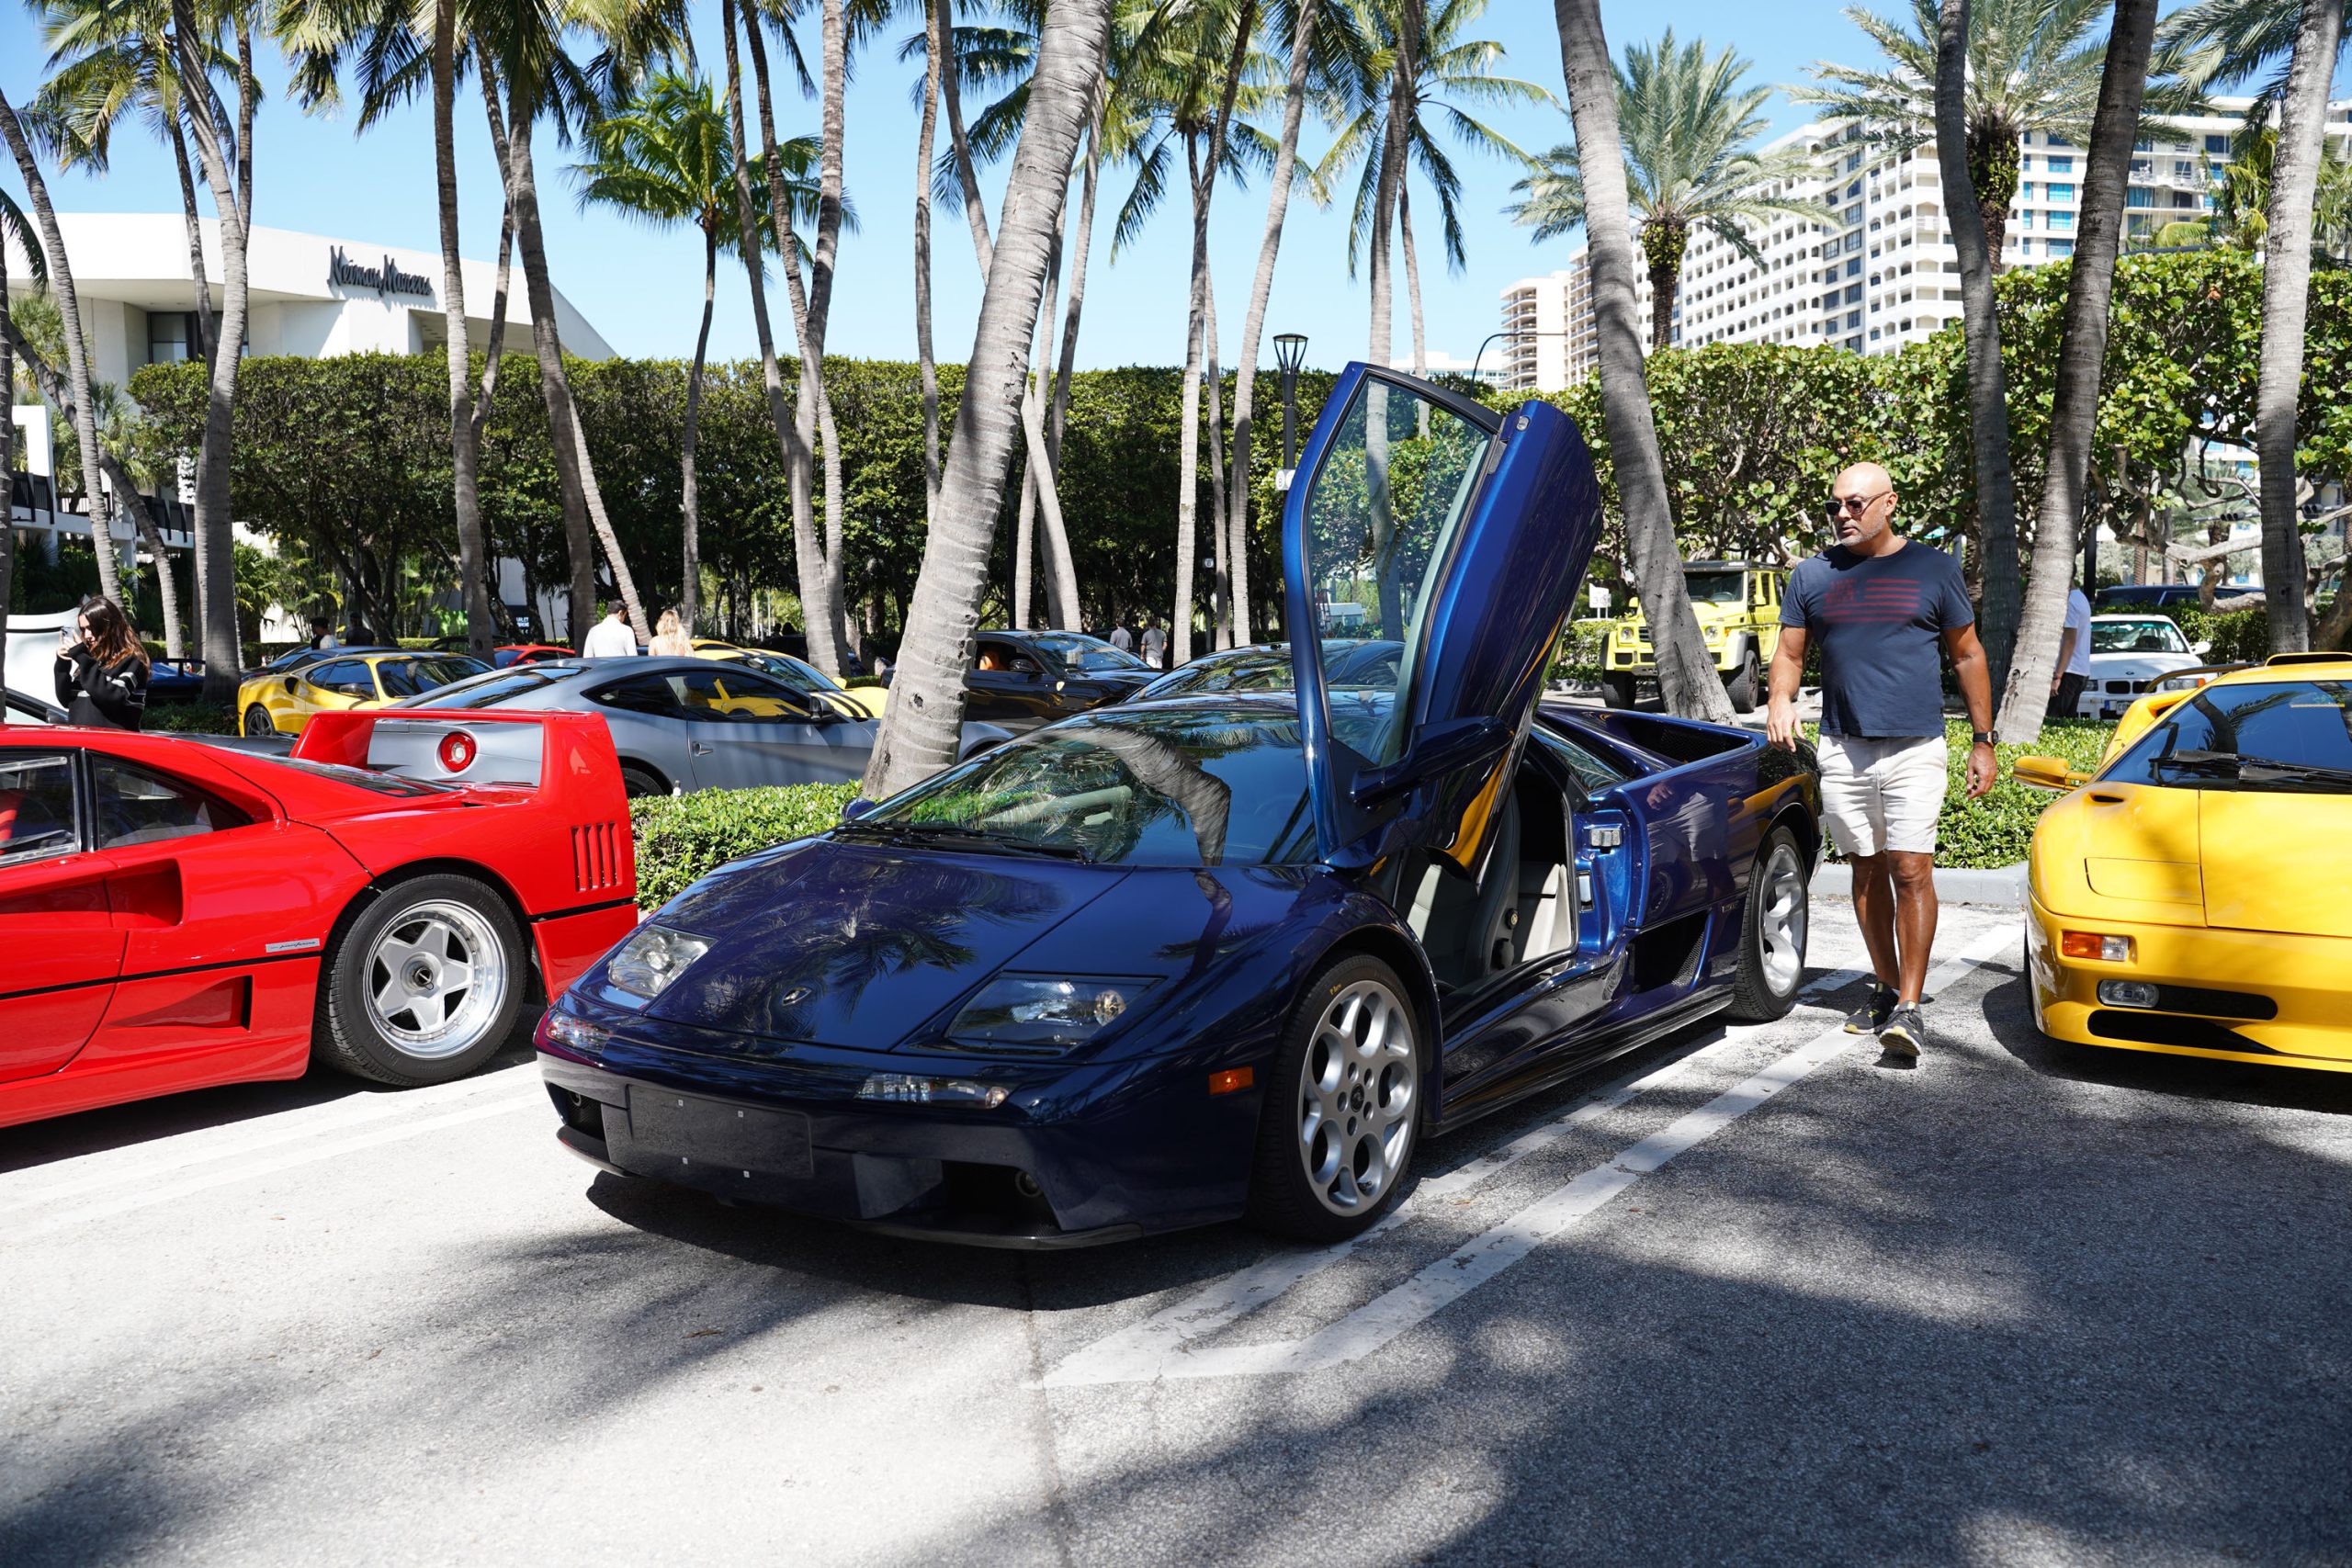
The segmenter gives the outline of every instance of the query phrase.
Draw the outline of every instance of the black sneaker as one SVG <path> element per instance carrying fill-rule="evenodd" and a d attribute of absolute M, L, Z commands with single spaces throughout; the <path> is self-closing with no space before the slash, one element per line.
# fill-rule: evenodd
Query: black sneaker
<path fill-rule="evenodd" d="M 1874 982 L 1870 1001 L 1865 1007 L 1849 1014 L 1845 1025 L 1846 1032 L 1853 1034 L 1878 1033 L 1885 1028 L 1897 1004 L 1897 993 L 1891 987 Z"/>
<path fill-rule="evenodd" d="M 1884 1055 L 1917 1062 L 1928 1040 L 1918 1005 L 1915 1004 L 1896 1004 L 1887 1021 L 1878 1032 L 1878 1038 Z"/>

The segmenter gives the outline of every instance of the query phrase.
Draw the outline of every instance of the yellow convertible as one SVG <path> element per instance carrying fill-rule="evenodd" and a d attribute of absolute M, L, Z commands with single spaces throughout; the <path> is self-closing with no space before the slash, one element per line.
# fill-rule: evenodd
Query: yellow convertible
<path fill-rule="evenodd" d="M 300 734 L 311 713 L 370 707 L 425 693 L 486 671 L 487 665 L 461 655 L 390 651 L 340 654 L 330 650 L 309 661 L 254 672 L 242 682 L 237 703 L 245 735 Z"/>
<path fill-rule="evenodd" d="M 2026 946 L 2035 1018 L 2047 1035 L 2075 1043 L 2352 1072 L 2352 655 L 2290 653 L 2186 689 L 2153 692 L 2132 705 L 2094 774 L 2074 773 L 2053 758 L 2019 758 L 2013 772 L 2025 784 L 2072 792 L 2043 813 L 2030 847 Z"/>

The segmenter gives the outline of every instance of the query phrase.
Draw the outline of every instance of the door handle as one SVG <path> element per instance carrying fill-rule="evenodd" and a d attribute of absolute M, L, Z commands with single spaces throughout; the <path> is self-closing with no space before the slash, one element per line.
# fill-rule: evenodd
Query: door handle
<path fill-rule="evenodd" d="M 690 741 L 690 756 L 706 756 L 712 754 L 713 749 L 710 745 L 697 741 Z"/>

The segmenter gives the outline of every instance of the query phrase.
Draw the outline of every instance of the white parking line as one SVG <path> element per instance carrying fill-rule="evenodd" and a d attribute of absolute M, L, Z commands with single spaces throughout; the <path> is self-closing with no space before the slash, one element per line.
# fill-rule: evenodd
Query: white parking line
<path fill-rule="evenodd" d="M 91 1204 L 11 1231 L 16 1238 L 43 1235 L 81 1223 L 119 1215 L 214 1189 L 232 1185 L 355 1152 L 402 1141 L 487 1118 L 548 1106 L 547 1097 L 535 1087 L 528 1093 L 502 1095 L 491 1102 L 409 1123 L 326 1144 L 298 1153 L 238 1166 Z"/>
<path fill-rule="evenodd" d="M 1566 1135 L 1571 1126 L 1618 1107 L 1702 1062 L 1715 1060 L 1767 1025 L 1733 1026 L 1725 1039 L 1607 1091 L 1559 1120 L 1419 1189 L 1415 1200 L 1351 1243 L 1275 1258 L 1218 1282 L 1189 1300 L 1071 1355 L 1040 1381 L 1046 1387 L 1306 1371 L 1362 1359 L 1526 1257 L 1536 1246 L 1589 1214 L 1634 1184 L 1858 1043 L 1839 1023 L 1780 1058 L 1768 1068 L 1567 1182 L 1338 1322 L 1304 1338 L 1245 1346 L 1195 1347 L 1198 1338 L 1268 1303 L 1425 1204 L 1460 1192 Z M 1929 975 L 1928 990 L 1942 991 L 2014 944 L 2014 934 L 2007 929 L 1986 935 Z"/>
<path fill-rule="evenodd" d="M 415 1089 L 357 1093 L 322 1104 L 310 1105 L 125 1146 L 65 1158 L 0 1176 L 0 1215 L 114 1187 L 141 1185 L 168 1172 L 238 1156 L 394 1116 L 413 1116 L 435 1106 L 460 1102 L 490 1091 L 538 1083 L 537 1061 L 446 1084 Z M 69 1179 L 39 1183 L 38 1178 L 63 1173 Z"/>

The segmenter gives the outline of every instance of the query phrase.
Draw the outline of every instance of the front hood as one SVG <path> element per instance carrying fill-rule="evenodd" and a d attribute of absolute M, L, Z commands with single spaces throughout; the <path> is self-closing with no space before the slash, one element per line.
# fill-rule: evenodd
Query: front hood
<path fill-rule="evenodd" d="M 2033 893 L 2044 908 L 2064 916 L 2192 926 L 2204 924 L 2204 896 L 2200 865 L 2199 792 L 2162 786 L 2098 782 L 2077 790 L 2047 808 L 2035 831 L 2030 863 Z"/>
<path fill-rule="evenodd" d="M 2352 882 L 2352 795 L 2276 791 L 2208 790 L 2197 792 L 2203 864 L 2204 909 L 2208 925 L 2247 931 L 2352 937 L 2352 900 L 2345 896 Z"/>
<path fill-rule="evenodd" d="M 648 1010 L 655 1018 L 772 1040 L 874 1049 L 891 1047 L 1122 879 L 1122 870 L 1013 855 L 922 853 L 820 839 L 765 854 L 700 882 L 659 913 L 662 924 L 712 940 L 713 947 Z"/>
<path fill-rule="evenodd" d="M 2146 652 L 2145 654 L 2094 656 L 2091 660 L 2090 678 L 2098 680 L 2147 680 L 2199 666 L 2201 661 L 2198 655 Z"/>

